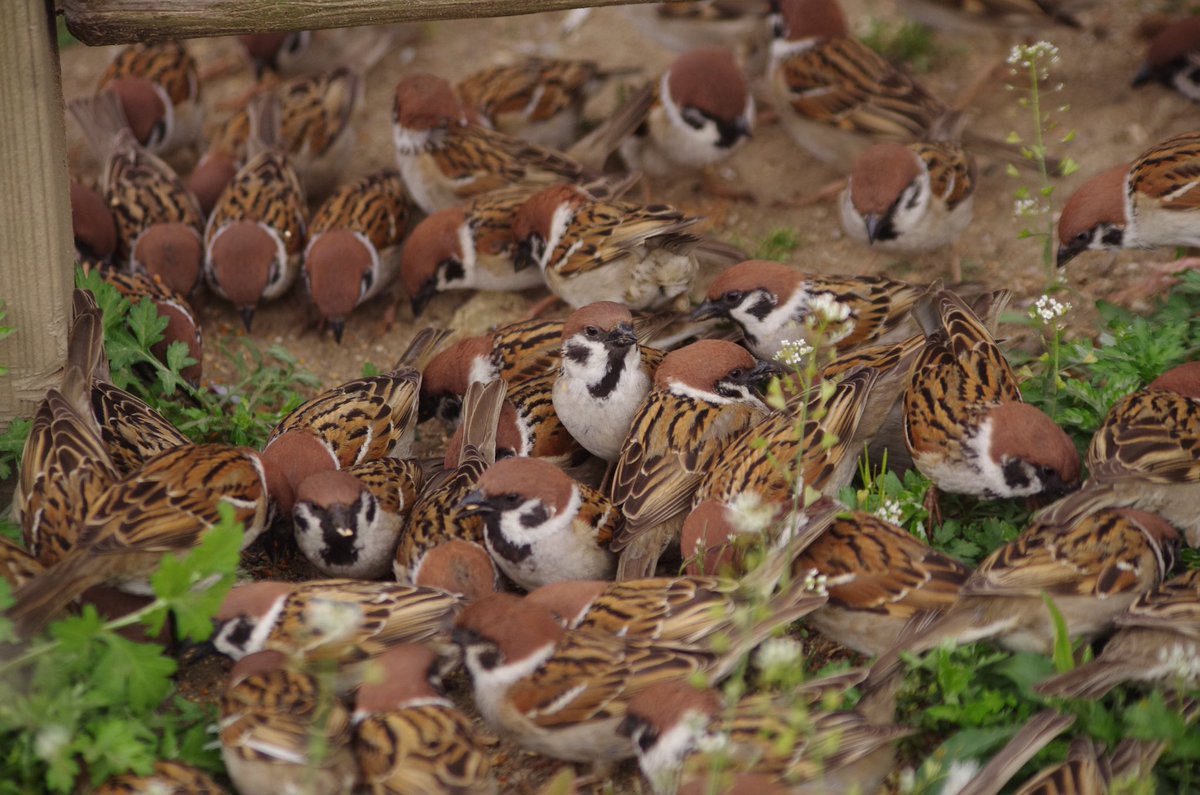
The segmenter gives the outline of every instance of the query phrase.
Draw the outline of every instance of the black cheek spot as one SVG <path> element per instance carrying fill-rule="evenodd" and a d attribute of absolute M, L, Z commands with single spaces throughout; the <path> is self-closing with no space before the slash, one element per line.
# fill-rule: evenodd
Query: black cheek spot
<path fill-rule="evenodd" d="M 745 309 L 747 313 L 761 321 L 774 309 L 775 303 L 765 294 Z"/>
<path fill-rule="evenodd" d="M 227 636 L 227 640 L 232 646 L 239 647 L 243 647 L 250 638 L 253 631 L 253 624 L 247 619 L 242 618 L 237 620 L 232 631 Z"/>
<path fill-rule="evenodd" d="M 488 541 L 493 552 L 498 556 L 514 564 L 522 562 L 532 554 L 532 547 L 528 545 L 521 545 L 511 542 L 501 531 L 500 524 L 502 516 L 500 512 L 488 513 L 485 524 Z"/>
<path fill-rule="evenodd" d="M 1030 484 L 1029 474 L 1027 468 L 1020 459 L 1013 459 L 1006 461 L 1003 467 L 1003 474 L 1006 483 L 1012 490 L 1028 488 Z"/>

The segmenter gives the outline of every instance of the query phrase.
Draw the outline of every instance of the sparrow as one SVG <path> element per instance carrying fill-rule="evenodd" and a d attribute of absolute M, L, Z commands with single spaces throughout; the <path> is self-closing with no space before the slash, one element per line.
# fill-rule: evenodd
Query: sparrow
<path fill-rule="evenodd" d="M 665 648 L 637 640 L 562 628 L 549 610 L 512 595 L 496 593 L 468 605 L 455 620 L 453 640 L 462 650 L 464 664 L 471 676 L 476 705 L 488 726 L 524 748 L 553 758 L 602 765 L 634 756 L 634 746 L 616 733 L 630 699 L 655 682 L 681 680 L 700 674 L 716 682 L 728 674 L 746 652 L 770 634 L 771 628 L 784 625 L 824 600 L 814 595 L 798 603 L 792 611 L 771 616 L 729 636 L 719 652 L 695 648 Z"/>
<path fill-rule="evenodd" d="M 429 215 L 415 226 L 405 245 L 405 253 L 401 263 L 401 280 L 407 292 L 415 316 L 419 316 L 437 294 L 448 290 L 471 289 L 490 291 L 515 291 L 544 286 L 542 275 L 534 268 L 517 266 L 512 227 L 517 212 L 524 203 L 541 188 L 535 184 L 520 184 L 489 191 Z M 588 192 L 597 197 L 619 197 L 632 187 L 640 175 L 600 177 L 583 185 Z"/>
<path fill-rule="evenodd" d="M 118 243 L 116 223 L 103 196 L 91 187 L 72 177 L 69 187 L 73 234 L 77 261 L 84 265 L 99 266 L 112 264 Z"/>
<path fill-rule="evenodd" d="M 1100 507 L 1125 506 L 1158 514 L 1181 530 L 1191 546 L 1200 546 L 1200 519 L 1194 507 L 1200 496 L 1200 462 L 1196 452 L 1200 447 L 1200 361 L 1178 366 L 1164 373 L 1146 386 L 1114 404 L 1093 436 L 1087 455 L 1089 478 L 1079 492 L 1046 509 L 1043 514 L 1051 521 L 1063 522 Z"/>
<path fill-rule="evenodd" d="M 565 179 L 576 182 L 584 176 L 582 166 L 563 155 L 468 121 L 468 114 L 445 79 L 426 73 L 413 73 L 405 76 L 396 87 L 393 114 L 394 139 L 399 167 L 410 196 L 424 212 L 431 213 L 450 207 L 470 197 L 513 184 L 547 184 Z"/>
<path fill-rule="evenodd" d="M 237 308 L 248 332 L 258 303 L 282 297 L 290 287 L 300 267 L 306 238 L 306 202 L 304 189 L 280 145 L 277 106 L 271 97 L 256 97 L 251 107 L 255 132 L 249 145 L 252 156 L 223 190 L 208 219 L 204 237 L 205 249 L 204 274 L 208 286 L 218 295 L 230 301 Z"/>
<path fill-rule="evenodd" d="M 796 558 L 793 569 L 796 574 L 813 570 L 823 576 L 829 602 L 806 618 L 806 622 L 827 637 L 864 655 L 873 657 L 882 654 L 895 644 L 906 624 L 918 613 L 948 608 L 958 599 L 960 589 L 972 572 L 968 567 L 932 548 L 904 529 L 862 511 L 840 514 L 825 531 Z"/>
<path fill-rule="evenodd" d="M 94 585 L 117 583 L 145 594 L 145 578 L 154 571 L 164 554 L 188 551 L 201 541 L 206 531 L 221 521 L 219 508 L 223 502 L 234 508 L 234 519 L 244 527 L 243 547 L 253 542 L 265 528 L 268 520 L 267 477 L 264 462 L 254 450 L 213 444 L 181 446 L 149 459 L 140 469 L 116 481 L 86 504 L 78 526 L 69 531 L 76 536 L 73 546 L 42 576 L 28 583 L 15 593 L 16 602 L 7 614 L 26 636 L 36 631 L 81 592 Z"/>
<path fill-rule="evenodd" d="M 1036 756 L 1052 741 L 1073 725 L 1076 719 L 1074 715 L 1063 714 L 1051 707 L 1042 710 L 1029 719 L 981 769 L 976 765 L 974 775 L 958 791 L 958 795 L 994 795 L 1000 792 L 1026 763 Z"/>
<path fill-rule="evenodd" d="M 720 462 L 705 471 L 692 499 L 693 507 L 708 499 L 729 505 L 748 498 L 759 506 L 803 507 L 806 492 L 813 490 L 832 496 L 854 479 L 860 450 L 877 429 L 862 426 L 864 413 L 879 376 L 875 370 L 863 369 L 846 376 L 829 390 L 818 387 L 809 393 L 789 400 L 783 408 L 774 411 L 726 441 L 722 448 Z"/>
<path fill-rule="evenodd" d="M 1037 692 L 1044 695 L 1093 700 L 1101 698 L 1117 685 L 1130 681 L 1147 682 L 1170 688 L 1195 689 L 1200 679 L 1192 663 L 1200 652 L 1200 570 L 1194 569 L 1166 581 L 1156 588 L 1139 596 L 1126 612 L 1114 620 L 1118 632 L 1104 645 L 1097 658 L 1070 671 L 1047 680 L 1037 686 Z"/>
<path fill-rule="evenodd" d="M 881 250 L 905 253 L 921 253 L 949 246 L 958 239 L 971 221 L 977 170 L 973 158 L 958 144 L 945 142 L 909 143 L 882 142 L 869 147 L 856 158 L 846 189 L 841 194 L 841 225 L 847 235 L 860 243 L 876 246 Z"/>
<path fill-rule="evenodd" d="M 774 359 L 786 341 L 803 340 L 830 346 L 840 355 L 862 346 L 902 341 L 920 330 L 911 315 L 914 305 L 928 288 L 876 276 L 845 277 L 803 272 L 783 264 L 764 260 L 748 260 L 725 270 L 709 285 L 705 300 L 691 315 L 692 321 L 718 317 L 729 319 L 741 330 L 747 348 L 761 359 Z M 813 329 L 823 328 L 819 341 Z"/>
<path fill-rule="evenodd" d="M 496 380 L 485 385 L 471 384 L 464 399 L 461 445 L 450 444 L 442 473 L 428 483 L 412 509 L 407 528 L 396 551 L 392 569 L 398 581 L 439 588 L 474 600 L 496 589 L 496 567 L 485 548 L 483 516 L 462 509 L 460 503 L 475 487 L 480 477 L 495 462 L 496 428 L 506 388 L 502 381 Z"/>
<path fill-rule="evenodd" d="M 1195 71 L 1200 64 L 1200 16 L 1190 16 L 1167 23 L 1148 45 L 1144 59 L 1132 82 L 1133 87 L 1141 87 L 1153 81 L 1173 89 L 1193 101 L 1200 101 L 1200 75 Z"/>
<path fill-rule="evenodd" d="M 336 341 L 340 344 L 348 315 L 357 307 L 379 294 L 393 282 L 399 273 L 404 236 L 408 229 L 410 212 L 406 193 L 398 173 L 386 170 L 371 174 L 339 189 L 320 207 L 311 220 L 308 245 L 305 250 L 303 272 L 306 289 L 322 318 L 332 329 Z"/>
<path fill-rule="evenodd" d="M 317 677 L 293 668 L 284 653 L 266 650 L 245 657 L 233 667 L 219 703 L 220 719 L 218 724 L 222 757 L 226 771 L 240 795 L 267 795 L 277 793 L 312 793 L 322 795 L 349 795 L 358 776 L 352 749 L 352 728 L 349 713 Z"/>
<path fill-rule="evenodd" d="M 1080 474 L 1080 459 L 1072 441 L 1053 420 L 1033 406 L 1023 403 L 1015 374 L 978 316 L 953 291 L 941 290 L 931 294 L 914 308 L 913 314 L 926 336 L 925 346 L 916 361 L 903 399 L 905 439 L 916 468 L 940 490 L 991 498 L 1043 496 L 1053 499 L 1076 487 Z"/>
<path fill-rule="evenodd" d="M 137 142 L 154 154 L 167 154 L 196 142 L 202 131 L 204 118 L 197 67 L 195 61 L 182 44 L 176 40 L 128 45 L 120 49 L 101 76 L 97 91 L 109 91 L 118 98 Z"/>
<path fill-rule="evenodd" d="M 74 299 L 74 313 L 68 335 L 67 356 L 61 388 L 50 388 L 36 410 L 22 450 L 21 462 L 12 503 L 12 519 L 21 527 L 24 545 L 44 567 L 63 559 L 76 544 L 91 506 L 97 503 L 119 477 L 101 437 L 101 430 L 90 408 L 90 385 L 97 368 L 105 368 L 103 317 L 91 296 L 77 289 Z"/>
<path fill-rule="evenodd" d="M 459 420 L 464 395 L 469 385 L 499 379 L 508 384 L 516 384 L 554 371 L 559 367 L 563 320 L 534 319 L 507 324 L 483 335 L 465 338 L 445 348 L 430 360 L 423 373 L 419 411 L 421 422 L 435 417 L 454 424 Z"/>
<path fill-rule="evenodd" d="M 482 68 L 455 84 L 455 90 L 464 105 L 476 112 L 491 128 L 537 145 L 564 151 L 578 139 L 583 107 L 588 99 L 613 72 L 601 69 L 595 61 L 528 56 L 515 63 Z"/>
<path fill-rule="evenodd" d="M 11 590 L 15 590 L 44 572 L 45 568 L 36 558 L 19 545 L 3 537 L 0 537 L 0 578 L 7 582 Z"/>
<path fill-rule="evenodd" d="M 437 655 L 427 647 L 402 644 L 387 651 L 374 660 L 377 676 L 369 678 L 357 691 L 354 713 L 355 755 L 360 773 L 362 791 L 374 795 L 493 795 L 497 790 L 488 755 L 471 721 L 443 693 Z"/>
<path fill-rule="evenodd" d="M 508 578 L 527 591 L 552 583 L 571 580 L 611 579 L 616 569 L 616 556 L 608 547 L 621 525 L 621 514 L 604 494 L 574 480 L 553 464 L 537 458 L 514 457 L 495 462 L 487 469 L 458 507 L 468 514 L 483 516 L 486 547 L 496 565 Z"/>
<path fill-rule="evenodd" d="M 621 145 L 619 151 L 628 167 L 656 178 L 677 178 L 717 164 L 727 159 L 751 138 L 754 126 L 755 106 L 748 80 L 732 51 L 721 45 L 690 49 L 678 57 L 656 82 L 654 101 L 640 126 Z"/>
<path fill-rule="evenodd" d="M 767 17 L 770 12 L 770 4 L 765 0 L 699 0 L 695 2 L 664 2 L 623 7 L 619 9 L 633 21 L 639 33 L 661 46 L 680 53 L 704 46 L 720 46 L 733 49 L 746 64 L 757 64 L 760 72 L 762 65 L 755 57 L 768 43 Z"/>
<path fill-rule="evenodd" d="M 1066 202 L 1059 220 L 1057 263 L 1061 268 L 1084 250 L 1194 246 L 1200 245 L 1200 234 L 1194 219 L 1200 191 L 1191 175 L 1200 160 L 1200 132 L 1189 132 L 1167 139 L 1142 153 L 1132 165 L 1115 167 L 1088 179 Z"/>
<path fill-rule="evenodd" d="M 427 327 L 418 332 L 390 371 L 382 374 L 353 380 L 328 390 L 302 404 L 281 420 L 268 439 L 262 455 L 277 469 L 279 476 L 271 482 L 271 494 L 283 511 L 290 514 L 295 500 L 295 491 L 308 476 L 322 471 L 345 468 L 386 457 L 407 458 L 411 456 L 415 434 L 417 405 L 421 379 L 421 369 L 448 333 Z"/>
<path fill-rule="evenodd" d="M 567 318 L 562 329 L 561 365 L 553 384 L 553 402 L 555 413 L 571 436 L 590 453 L 606 461 L 615 461 L 628 435 L 635 413 L 652 386 L 654 372 L 663 359 L 663 352 L 639 344 L 634 326 L 634 318 L 628 308 L 618 303 L 603 301 L 590 304 L 578 309 Z"/>
<path fill-rule="evenodd" d="M 416 459 L 403 460 L 387 457 L 341 469 L 313 474 L 300 483 L 292 513 L 296 543 L 310 563 L 327 576 L 370 580 L 380 578 L 390 571 L 394 553 L 409 514 L 425 481 L 424 473 Z"/>
<path fill-rule="evenodd" d="M 515 261 L 518 267 L 537 266 L 549 290 L 575 309 L 602 299 L 626 304 L 632 310 L 654 309 L 671 304 L 684 304 L 701 256 L 715 260 L 733 257 L 732 247 L 705 240 L 686 231 L 701 220 L 666 205 L 640 205 L 625 201 L 596 199 L 584 189 L 573 185 L 554 185 L 535 194 L 519 209 L 511 229 L 517 248 Z"/>
<path fill-rule="evenodd" d="M 116 472 L 121 476 L 134 472 L 153 456 L 181 446 L 191 444 L 191 440 L 155 410 L 138 397 L 103 380 L 93 380 L 90 394 L 92 414 L 100 428 L 101 440 Z"/>
<path fill-rule="evenodd" d="M 187 382 L 194 387 L 198 387 L 202 376 L 203 342 L 200 325 L 192 307 L 185 296 L 168 286 L 165 281 L 143 273 L 123 273 L 113 270 L 101 271 L 101 278 L 116 289 L 121 295 L 135 305 L 144 300 L 149 300 L 154 304 L 159 316 L 167 318 L 168 322 L 162 333 L 162 339 L 151 347 L 151 353 L 160 361 L 166 364 L 168 360 L 167 354 L 169 346 L 177 342 L 184 344 L 193 363 L 181 369 L 180 373 Z"/>
<path fill-rule="evenodd" d="M 148 775 L 142 776 L 130 773 L 110 778 L 94 790 L 95 795 L 226 795 L 227 791 L 201 770 L 179 762 L 163 760 L 154 763 L 152 772 Z"/>
<path fill-rule="evenodd" d="M 74 100 L 68 106 L 102 164 L 101 187 L 116 228 L 115 262 L 132 270 L 158 278 L 168 287 L 184 295 L 192 294 L 199 280 L 203 258 L 202 236 L 204 220 L 199 204 L 170 165 L 140 145 L 128 126 L 117 98 L 108 92 Z"/>
<path fill-rule="evenodd" d="M 1175 530 L 1158 516 L 1128 509 L 1104 509 L 1067 527 L 1038 521 L 987 557 L 963 584 L 957 602 L 878 659 L 867 683 L 894 667 L 901 650 L 917 655 L 948 641 L 958 645 L 988 639 L 1012 651 L 1050 654 L 1055 638 L 1055 622 L 1045 600 L 1050 599 L 1064 620 L 1072 638 L 1090 638 L 1106 631 L 1138 597 L 1157 587 L 1173 564 L 1179 539 Z"/>
<path fill-rule="evenodd" d="M 954 120 L 955 112 L 912 77 L 851 35 L 838 0 L 778 0 L 778 12 L 773 18 L 774 31 L 768 77 L 780 119 L 793 141 L 818 159 L 849 170 L 856 157 L 871 144 L 884 140 L 906 143 L 930 139 Z M 963 141 L 1015 162 L 1023 160 L 1015 147 L 964 130 Z"/>
<path fill-rule="evenodd" d="M 261 80 L 270 73 L 288 77 L 330 70 L 346 63 L 347 58 L 355 59 L 364 73 L 380 59 L 395 48 L 403 47 L 416 41 L 421 35 L 421 24 L 401 23 L 345 28 L 293 31 L 241 35 L 237 37 L 254 69 L 256 79 Z M 370 58 L 362 58 L 362 53 L 370 53 Z"/>
<path fill-rule="evenodd" d="M 818 691 L 798 699 L 794 694 L 754 693 L 727 705 L 718 691 L 698 688 L 686 681 L 675 680 L 656 683 L 633 696 L 619 731 L 629 738 L 636 751 L 640 769 L 656 794 L 675 795 L 682 777 L 705 776 L 711 771 L 731 770 L 762 775 L 784 786 L 784 792 L 875 792 L 895 764 L 892 743 L 914 732 L 902 726 L 874 725 L 856 711 L 830 712 L 822 709 L 823 692 Z M 701 749 L 719 747 L 714 759 L 705 759 Z"/>
<path fill-rule="evenodd" d="M 334 579 L 297 582 L 261 580 L 234 586 L 215 615 L 215 630 L 210 642 L 216 650 L 236 660 L 264 650 L 274 650 L 312 666 L 334 663 L 344 673 L 356 665 L 359 676 L 364 672 L 361 665 L 393 647 L 404 643 L 428 643 L 436 640 L 462 605 L 461 598 L 441 590 L 391 582 Z"/>
<path fill-rule="evenodd" d="M 292 79 L 268 91 L 278 103 L 279 123 L 279 143 L 310 197 L 326 197 L 343 180 L 356 143 L 353 115 L 363 96 L 363 72 L 354 66 L 343 65 L 331 70 Z M 206 151 L 188 177 L 188 185 L 195 193 L 203 206 L 210 210 L 224 188 L 246 161 L 252 126 L 249 108 L 244 108 L 232 116 L 216 131 Z"/>
<path fill-rule="evenodd" d="M 767 414 L 767 408 L 751 389 L 776 368 L 753 358 L 745 349 L 727 341 L 703 340 L 667 354 L 655 373 L 653 386 L 635 414 L 629 435 L 613 468 L 610 497 L 626 518 L 624 528 L 615 538 L 611 549 L 621 554 L 617 579 L 635 579 L 652 575 L 662 552 L 676 536 L 684 514 L 707 471 L 725 465 L 724 448 L 732 438 Z"/>

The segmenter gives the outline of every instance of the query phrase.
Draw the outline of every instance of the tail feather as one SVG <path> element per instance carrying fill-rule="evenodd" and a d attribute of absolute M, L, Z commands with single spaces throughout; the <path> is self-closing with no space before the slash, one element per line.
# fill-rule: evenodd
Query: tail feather
<path fill-rule="evenodd" d="M 102 91 L 90 96 L 77 98 L 68 102 L 68 109 L 79 125 L 92 152 L 103 161 L 107 162 L 114 151 L 126 143 L 136 143 L 119 99 L 112 91 Z"/>
<path fill-rule="evenodd" d="M 281 114 L 278 99 L 271 91 L 253 96 L 248 107 L 248 116 L 250 124 L 250 131 L 247 143 L 247 160 L 263 152 L 276 149 L 282 145 Z"/>
<path fill-rule="evenodd" d="M 503 380 L 497 379 L 484 384 L 473 383 L 468 387 L 463 404 L 463 451 L 460 457 L 460 465 L 470 457 L 479 457 L 489 465 L 494 462 L 497 427 L 501 411 L 507 391 L 507 386 Z"/>
<path fill-rule="evenodd" d="M 746 586 L 764 595 L 774 590 L 785 577 L 791 575 L 791 580 L 784 585 L 784 591 L 798 598 L 805 593 L 812 593 L 804 587 L 805 576 L 792 572 L 793 564 L 797 557 L 828 528 L 838 514 L 846 510 L 845 506 L 830 498 L 824 498 L 803 510 L 804 524 L 795 528 L 791 534 L 778 540 L 768 553 L 760 566 L 744 575 L 743 582 Z"/>
<path fill-rule="evenodd" d="M 423 370 L 436 352 L 439 346 L 452 335 L 452 331 L 430 327 L 426 327 L 417 332 L 392 368 L 392 373 L 407 368 Z"/>
<path fill-rule="evenodd" d="M 1122 661 L 1098 659 L 1072 670 L 1049 679 L 1035 686 L 1035 692 L 1047 696 L 1092 700 L 1101 698 L 1115 687 L 1135 677 L 1141 669 L 1137 665 Z"/>
<path fill-rule="evenodd" d="M 64 558 L 41 575 L 28 582 L 14 593 L 15 601 L 7 612 L 7 616 L 16 626 L 22 637 L 29 637 L 38 633 L 75 598 L 91 587 L 103 583 L 106 579 L 91 555 L 84 551 L 79 551 Z"/>
<path fill-rule="evenodd" d="M 1030 719 L 967 785 L 958 791 L 958 795 L 996 795 L 1026 763 L 1038 753 L 1051 741 L 1074 723 L 1075 716 L 1060 713 L 1054 709 L 1045 709 Z"/>
<path fill-rule="evenodd" d="M 751 256 L 744 250 L 732 244 L 708 238 L 702 238 L 692 251 L 698 262 L 702 268 L 723 270 L 746 260 Z"/>
<path fill-rule="evenodd" d="M 656 96 L 656 87 L 654 83 L 649 83 L 636 92 L 607 120 L 569 148 L 567 155 L 591 171 L 602 171 L 606 160 L 645 120 L 650 111 Z"/>

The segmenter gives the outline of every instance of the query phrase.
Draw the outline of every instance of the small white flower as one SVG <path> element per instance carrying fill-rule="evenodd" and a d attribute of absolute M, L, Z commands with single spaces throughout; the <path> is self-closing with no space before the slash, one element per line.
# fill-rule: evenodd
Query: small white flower
<path fill-rule="evenodd" d="M 805 340 L 786 340 L 782 342 L 779 350 L 774 358 L 783 365 L 793 368 L 799 368 L 804 366 L 806 358 L 813 352 L 813 347 Z"/>
<path fill-rule="evenodd" d="M 951 763 L 945 782 L 941 791 L 941 795 L 956 795 L 974 779 L 981 766 L 975 760 L 966 760 L 964 761 L 955 761 Z"/>
<path fill-rule="evenodd" d="M 1014 199 L 1013 210 L 1014 215 L 1021 217 L 1034 215 L 1039 213 L 1041 209 L 1037 200 L 1031 197 Z"/>
<path fill-rule="evenodd" d="M 808 307 L 815 325 L 832 325 L 846 320 L 849 316 L 850 308 L 848 304 L 837 301 L 829 293 L 822 293 L 814 296 L 809 300 Z"/>
<path fill-rule="evenodd" d="M 1064 317 L 1073 307 L 1069 302 L 1061 302 L 1048 295 L 1041 295 L 1030 310 L 1031 317 L 1036 320 L 1040 320 L 1043 324 L 1048 326 L 1053 325 L 1060 330 L 1064 329 L 1064 324 L 1055 322 L 1060 318 Z"/>
<path fill-rule="evenodd" d="M 900 502 L 891 498 L 887 498 L 883 502 L 875 511 L 875 515 L 882 520 L 894 524 L 899 524 L 902 520 L 902 508 Z"/>
<path fill-rule="evenodd" d="M 756 654 L 755 661 L 758 668 L 765 672 L 792 668 L 800 665 L 803 658 L 803 645 L 792 639 L 784 637 L 767 639 L 759 648 Z"/>
<path fill-rule="evenodd" d="M 746 491 L 735 497 L 727 512 L 731 524 L 737 532 L 744 533 L 761 534 L 771 526 L 774 521 L 777 511 L 777 506 L 764 502 L 756 492 Z"/>
<path fill-rule="evenodd" d="M 71 742 L 72 736 L 71 732 L 63 725 L 53 724 L 44 727 L 38 733 L 35 740 L 35 750 L 38 757 L 46 761 L 56 759 L 63 747 Z"/>
<path fill-rule="evenodd" d="M 827 595 L 827 576 L 819 573 L 816 569 L 810 569 L 805 575 L 803 583 L 804 589 L 819 595 Z"/>

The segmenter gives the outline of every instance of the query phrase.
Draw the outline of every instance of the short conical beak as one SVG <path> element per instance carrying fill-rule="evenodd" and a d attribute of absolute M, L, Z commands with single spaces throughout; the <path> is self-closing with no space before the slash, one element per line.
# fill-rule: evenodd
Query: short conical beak
<path fill-rule="evenodd" d="M 456 509 L 466 514 L 476 514 L 489 513 L 494 510 L 492 506 L 484 494 L 480 491 L 473 491 L 461 500 L 456 507 Z"/>
<path fill-rule="evenodd" d="M 688 319 L 693 322 L 704 320 L 712 318 L 724 317 L 725 313 L 718 303 L 711 301 L 705 301 L 693 310 Z"/>
<path fill-rule="evenodd" d="M 1138 88 L 1148 83 L 1153 80 L 1153 70 L 1149 64 L 1142 64 L 1132 80 L 1131 87 Z"/>
<path fill-rule="evenodd" d="M 335 319 L 330 321 L 330 326 L 336 342 L 340 345 L 342 341 L 345 329 L 345 319 Z"/>
<path fill-rule="evenodd" d="M 864 216 L 864 221 L 867 239 L 870 244 L 876 242 L 883 220 L 880 215 L 871 213 Z"/>
<path fill-rule="evenodd" d="M 243 307 L 240 311 L 240 313 L 245 329 L 247 333 L 251 332 L 253 321 L 255 314 L 255 307 Z"/>
<path fill-rule="evenodd" d="M 411 305 L 414 318 L 418 317 L 422 314 L 437 291 L 436 284 L 433 280 L 428 280 L 421 288 L 416 295 L 411 296 Z"/>
<path fill-rule="evenodd" d="M 619 348 L 628 348 L 635 344 L 637 340 L 633 327 L 627 323 L 619 323 L 607 337 L 607 342 L 610 347 Z"/>

